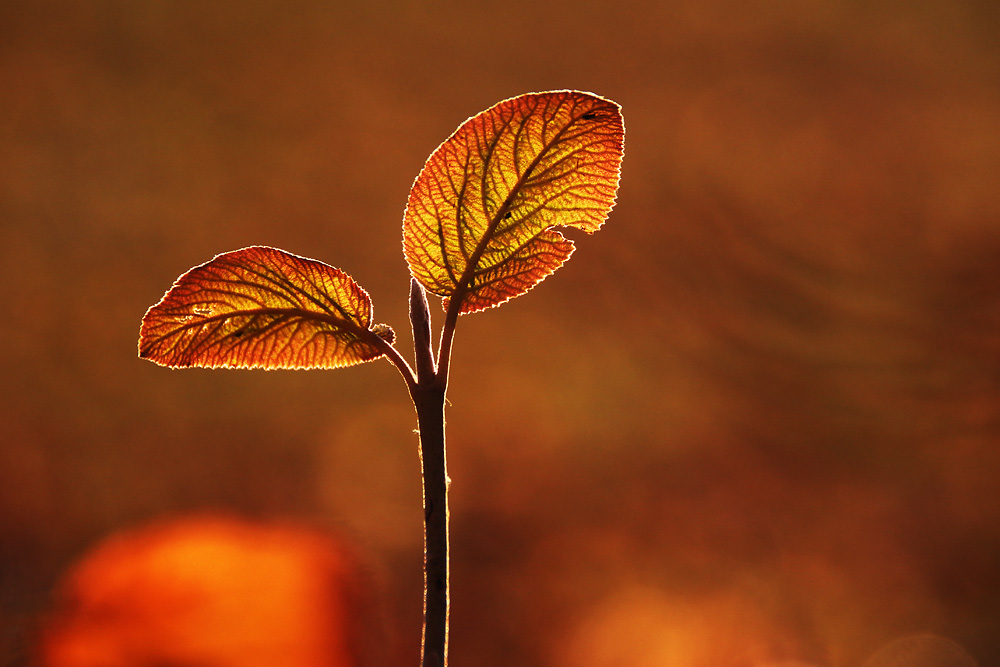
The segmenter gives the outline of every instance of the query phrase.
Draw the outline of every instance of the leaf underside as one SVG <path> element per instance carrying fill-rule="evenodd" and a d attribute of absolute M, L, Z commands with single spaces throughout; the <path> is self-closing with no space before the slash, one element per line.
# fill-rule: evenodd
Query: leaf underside
<path fill-rule="evenodd" d="M 347 274 L 329 265 L 265 246 L 255 246 L 219 255 L 182 275 L 159 302 L 147 311 L 140 328 L 139 356 L 168 367 L 295 369 L 344 367 L 382 357 L 377 338 L 391 341 L 393 333 L 386 325 L 371 325 L 372 307 L 368 294 Z"/>
<path fill-rule="evenodd" d="M 624 128 L 619 105 L 609 100 L 576 90 L 528 94 L 503 101 L 466 121 L 430 156 L 410 191 L 403 227 L 404 251 L 412 275 L 429 291 L 448 299 L 461 298 L 460 314 L 474 312 L 495 306 L 524 293 L 560 267 L 573 254 L 573 243 L 552 227 L 574 227 L 591 234 L 602 226 L 615 201 L 623 152 Z"/>

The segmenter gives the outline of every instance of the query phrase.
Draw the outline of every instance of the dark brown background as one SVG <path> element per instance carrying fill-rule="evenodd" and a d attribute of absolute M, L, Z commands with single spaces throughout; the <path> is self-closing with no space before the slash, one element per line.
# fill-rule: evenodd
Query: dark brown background
<path fill-rule="evenodd" d="M 619 202 L 602 232 L 580 239 L 573 260 L 538 289 L 498 310 L 462 319 L 457 338 L 448 417 L 453 495 L 453 663 L 479 666 L 758 665 L 858 666 L 890 640 L 930 632 L 964 647 L 981 665 L 1000 664 L 1000 108 L 1000 6 L 992 0 L 716 2 L 424 2 L 43 0 L 0 4 L 0 393 L 0 664 L 16 664 L 58 574 L 97 539 L 154 517 L 215 507 L 254 516 L 292 516 L 343 532 L 369 557 L 404 664 L 413 664 L 419 635 L 421 547 L 418 468 L 412 410 L 394 368 L 383 362 L 332 373 L 169 371 L 136 359 L 138 320 L 180 272 L 223 251 L 264 243 L 329 262 L 350 272 L 373 296 L 377 318 L 405 332 L 408 273 L 401 253 L 400 224 L 408 188 L 429 152 L 465 118 L 508 96 L 555 87 L 591 90 L 622 103 L 628 135 Z"/>

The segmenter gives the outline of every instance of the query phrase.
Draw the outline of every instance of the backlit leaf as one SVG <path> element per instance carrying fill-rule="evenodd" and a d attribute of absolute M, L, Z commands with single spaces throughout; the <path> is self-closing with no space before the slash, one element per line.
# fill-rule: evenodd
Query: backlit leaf
<path fill-rule="evenodd" d="M 552 227 L 574 227 L 591 234 L 601 227 L 615 201 L 623 152 L 624 128 L 619 106 L 612 101 L 576 90 L 528 94 L 504 101 L 464 122 L 430 157 L 411 188 L 403 225 L 404 251 L 412 275 L 429 291 L 449 299 L 461 298 L 460 313 L 483 311 L 524 293 L 561 266 L 573 251 L 573 243 Z"/>
<path fill-rule="evenodd" d="M 224 253 L 182 275 L 158 303 L 147 311 L 140 329 L 139 356 L 169 367 L 290 368 L 333 368 L 353 365 L 383 356 L 378 347 L 379 337 L 391 343 L 394 335 L 388 325 L 371 325 L 372 307 L 368 294 L 345 273 L 326 264 L 269 247 L 257 246 Z"/>

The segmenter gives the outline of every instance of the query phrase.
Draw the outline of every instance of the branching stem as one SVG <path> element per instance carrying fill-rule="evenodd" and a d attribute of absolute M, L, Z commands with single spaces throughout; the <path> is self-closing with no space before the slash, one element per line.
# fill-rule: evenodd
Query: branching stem
<path fill-rule="evenodd" d="M 417 414 L 420 439 L 420 456 L 422 472 L 425 539 L 424 581 L 425 585 L 424 608 L 424 626 L 421 667 L 447 667 L 449 597 L 448 520 L 448 483 L 445 442 L 444 409 L 448 369 L 446 363 L 436 368 L 431 343 L 429 308 L 423 287 L 414 279 L 411 284 L 410 305 L 410 317 L 414 341 L 417 382 L 410 385 L 410 392 Z"/>

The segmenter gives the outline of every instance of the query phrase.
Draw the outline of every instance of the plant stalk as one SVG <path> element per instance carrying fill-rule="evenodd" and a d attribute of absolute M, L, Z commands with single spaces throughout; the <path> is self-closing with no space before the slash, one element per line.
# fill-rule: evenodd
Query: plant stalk
<path fill-rule="evenodd" d="M 423 287 L 414 279 L 411 283 L 410 316 L 414 339 L 417 381 L 410 389 L 418 420 L 423 491 L 425 556 L 424 561 L 424 627 L 421 660 L 421 667 L 447 667 L 449 598 L 448 515 L 448 479 L 446 462 L 444 406 L 447 381 L 447 367 L 436 369 L 431 346 L 429 309 Z"/>
<path fill-rule="evenodd" d="M 444 392 L 432 386 L 418 392 L 419 396 L 416 402 L 420 437 L 421 466 L 422 470 L 425 539 L 424 580 L 425 587 L 424 608 L 424 630 L 421 667 L 446 667 L 447 660 L 449 597 L 448 546 L 448 484 L 444 432 Z"/>

